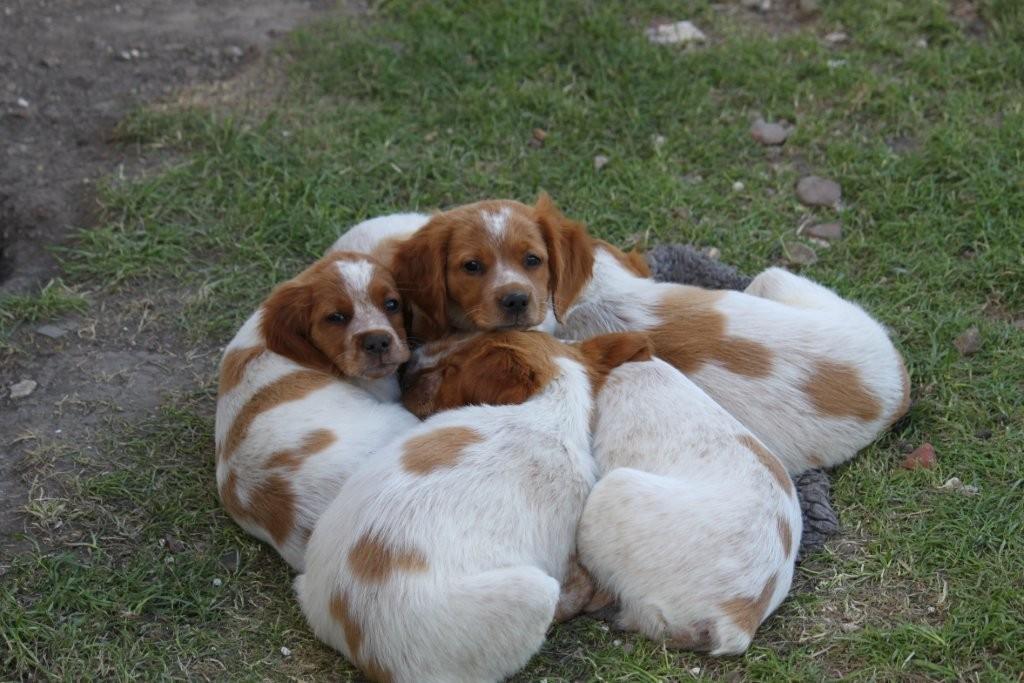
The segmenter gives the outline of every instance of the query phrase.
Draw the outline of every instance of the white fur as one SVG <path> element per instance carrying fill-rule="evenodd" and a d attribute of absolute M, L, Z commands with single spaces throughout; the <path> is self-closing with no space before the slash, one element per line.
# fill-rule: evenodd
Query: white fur
<path fill-rule="evenodd" d="M 315 529 L 306 555 L 306 573 L 296 581 L 297 596 L 314 633 L 351 659 L 374 662 L 389 671 L 396 682 L 470 682 L 502 680 L 524 666 L 541 645 L 559 599 L 559 584 L 568 570 L 578 520 L 595 476 L 587 432 L 592 402 L 587 374 L 578 362 L 558 358 L 560 373 L 545 389 L 522 405 L 474 406 L 439 413 L 385 449 L 346 483 Z M 395 572 L 384 583 L 367 585 L 349 571 L 349 550 L 368 532 L 379 533 L 396 548 L 416 547 L 428 564 L 423 572 Z M 484 439 L 464 449 L 456 465 L 420 475 L 403 470 L 401 460 L 406 440 L 443 427 L 470 427 Z M 366 637 L 356 658 L 349 651 L 343 629 L 329 612 L 331 597 L 346 594 L 350 611 Z"/>
<path fill-rule="evenodd" d="M 771 597 L 757 623 L 775 609 L 788 592 L 801 531 L 801 512 L 793 489 L 784 490 L 753 453 L 736 439 L 751 433 L 680 372 L 661 360 L 627 363 L 612 371 L 596 402 L 597 427 L 594 436 L 594 455 L 602 476 L 587 501 L 578 536 L 580 560 L 600 586 L 620 599 L 619 626 L 639 631 L 652 638 L 672 640 L 710 625 L 713 654 L 737 654 L 748 648 L 753 634 L 739 627 L 720 609 L 725 600 L 758 597 L 770 577 L 776 577 Z M 791 531 L 790 547 L 784 550 L 777 527 L 781 518 Z"/>
<path fill-rule="evenodd" d="M 233 471 L 237 480 L 239 500 L 246 505 L 252 493 L 271 476 L 285 477 L 295 495 L 296 515 L 294 527 L 282 544 L 275 543 L 266 529 L 246 517 L 236 517 L 236 521 L 249 533 L 273 546 L 295 571 L 303 571 L 307 532 L 313 528 L 321 513 L 336 496 L 341 485 L 386 442 L 417 425 L 419 421 L 397 402 L 399 394 L 396 377 L 373 381 L 333 379 L 323 387 L 298 400 L 282 403 L 258 415 L 252 423 L 247 435 L 229 459 L 218 458 L 216 475 L 219 490 Z M 263 387 L 288 374 L 306 368 L 280 355 L 266 350 L 247 365 L 242 382 L 217 398 L 215 437 L 219 452 L 234 421 L 247 402 Z M 266 464 L 273 454 L 296 449 L 306 436 L 318 429 L 328 429 L 338 438 L 323 451 L 309 456 L 294 473 L 286 468 L 268 468 Z M 260 311 L 246 321 L 224 352 L 265 345 L 259 327 Z"/>
<path fill-rule="evenodd" d="M 381 242 L 390 239 L 404 239 L 410 236 L 430 221 L 430 215 L 418 213 L 398 213 L 378 217 L 361 222 L 352 227 L 338 238 L 326 253 L 334 251 L 351 251 L 369 254 L 374 254 Z"/>
<path fill-rule="evenodd" d="M 815 283 L 776 267 L 760 273 L 745 292 L 728 291 L 712 307 L 727 319 L 727 335 L 767 345 L 774 357 L 771 375 L 758 378 L 737 374 L 712 360 L 688 375 L 693 381 L 766 443 L 792 475 L 816 466 L 835 466 L 849 459 L 878 436 L 889 423 L 903 399 L 903 362 L 883 327 L 858 306 Z M 656 305 L 671 291 L 693 291 L 697 289 L 635 276 L 603 249 L 597 249 L 593 278 L 555 332 L 563 338 L 578 339 L 615 331 L 648 330 L 662 323 Z M 809 379 L 814 358 L 838 361 L 857 369 L 863 384 L 882 406 L 879 417 L 871 421 L 819 415 L 802 389 Z"/>

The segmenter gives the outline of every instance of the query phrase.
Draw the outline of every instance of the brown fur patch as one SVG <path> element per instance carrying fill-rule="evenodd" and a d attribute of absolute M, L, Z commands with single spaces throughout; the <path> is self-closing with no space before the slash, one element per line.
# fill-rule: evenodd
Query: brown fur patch
<path fill-rule="evenodd" d="M 624 363 L 633 362 L 641 362 L 651 360 L 654 350 L 649 336 L 641 332 L 620 332 L 594 336 L 578 345 L 578 349 L 589 374 L 593 395 L 599 394 L 605 383 L 610 372 Z"/>
<path fill-rule="evenodd" d="M 250 347 L 236 348 L 229 351 L 224 355 L 220 366 L 218 394 L 222 395 L 232 390 L 241 382 L 247 365 L 265 351 L 265 347 L 260 345 Z"/>
<path fill-rule="evenodd" d="M 667 647 L 698 652 L 708 652 L 713 650 L 717 647 L 716 630 L 714 622 L 708 619 L 702 619 L 692 624 L 692 628 L 682 629 L 673 633 L 666 643 Z"/>
<path fill-rule="evenodd" d="M 368 583 L 383 583 L 395 572 L 421 573 L 426 571 L 428 567 L 425 556 L 416 548 L 397 550 L 388 546 L 381 537 L 368 532 L 361 537 L 349 551 L 348 560 L 349 567 L 355 577 Z"/>
<path fill-rule="evenodd" d="M 321 372 L 309 370 L 303 370 L 290 373 L 263 387 L 255 393 L 236 415 L 225 439 L 221 456 L 227 461 L 237 448 L 245 438 L 252 423 L 260 414 L 285 403 L 302 399 L 312 392 L 325 386 L 333 380 L 332 376 Z"/>
<path fill-rule="evenodd" d="M 881 415 L 881 406 L 879 402 L 863 384 L 859 370 L 852 365 L 824 359 L 816 359 L 813 364 L 813 372 L 804 387 L 804 391 L 819 414 L 832 417 L 853 417 L 866 422 L 876 420 Z"/>
<path fill-rule="evenodd" d="M 594 239 L 594 244 L 603 249 L 613 256 L 623 268 L 635 275 L 644 278 L 650 278 L 652 274 L 649 266 L 643 253 L 635 249 L 625 252 L 604 240 Z"/>
<path fill-rule="evenodd" d="M 463 450 L 473 444 L 482 441 L 483 437 L 475 430 L 465 427 L 449 427 L 436 430 L 407 440 L 403 447 L 402 465 L 405 470 L 414 474 L 425 475 L 441 468 L 449 468 L 455 466 L 461 457 Z"/>
<path fill-rule="evenodd" d="M 706 290 L 696 287 L 678 286 L 667 293 L 655 308 L 663 323 L 649 330 L 657 355 L 685 373 L 695 372 L 708 362 L 717 362 L 733 373 L 750 377 L 766 377 L 771 373 L 773 365 L 773 353 L 770 348 L 756 341 L 727 336 L 725 331 L 727 318 L 713 307 L 726 294 L 722 291 Z"/>
<path fill-rule="evenodd" d="M 560 593 L 554 616 L 554 622 L 559 623 L 569 620 L 583 612 L 591 602 L 595 591 L 595 583 L 590 575 L 574 555 L 570 558 L 565 577 L 561 582 Z"/>
<path fill-rule="evenodd" d="M 779 459 L 766 448 L 759 440 L 748 434 L 742 434 L 737 436 L 738 441 L 755 455 L 759 461 L 771 474 L 775 479 L 780 488 L 791 496 L 796 494 L 793 483 Z"/>
<path fill-rule="evenodd" d="M 725 614 L 738 628 L 752 636 L 764 618 L 777 582 L 777 575 L 772 575 L 766 583 L 760 594 L 756 597 L 739 597 L 728 600 L 721 604 L 720 608 Z"/>
<path fill-rule="evenodd" d="M 785 557 L 789 557 L 792 547 L 792 532 L 788 520 L 780 514 L 777 519 L 778 532 L 783 549 Z"/>
<path fill-rule="evenodd" d="M 359 658 L 364 636 L 360 623 L 354 618 L 349 609 L 347 595 L 343 593 L 334 593 L 331 598 L 329 608 L 332 616 L 342 629 L 351 658 L 357 662 Z"/>
<path fill-rule="evenodd" d="M 239 497 L 237 475 L 231 470 L 219 490 L 223 505 L 235 519 L 253 521 L 268 532 L 275 544 L 282 545 L 294 528 L 296 515 L 295 494 L 288 480 L 278 475 L 270 475 L 253 488 L 249 496 L 248 504 L 244 504 Z"/>
<path fill-rule="evenodd" d="M 390 671 L 382 666 L 375 660 L 371 659 L 361 665 L 363 671 L 372 682 L 377 683 L 392 683 L 393 677 Z"/>
<path fill-rule="evenodd" d="M 812 454 L 808 456 L 807 461 L 811 468 L 816 469 L 820 469 L 825 467 L 825 462 L 821 456 L 816 454 Z"/>
<path fill-rule="evenodd" d="M 318 429 L 310 432 L 304 437 L 303 442 L 297 449 L 281 451 L 272 454 L 264 463 L 264 468 L 275 468 L 282 467 L 292 470 L 296 469 L 310 456 L 325 450 L 337 440 L 337 436 L 331 431 L 327 429 Z"/>

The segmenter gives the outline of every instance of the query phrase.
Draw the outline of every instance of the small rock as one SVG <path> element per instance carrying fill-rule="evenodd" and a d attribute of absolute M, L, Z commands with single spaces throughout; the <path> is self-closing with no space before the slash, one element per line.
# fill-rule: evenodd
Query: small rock
<path fill-rule="evenodd" d="M 812 247 L 796 242 L 790 242 L 783 245 L 786 261 L 792 265 L 797 265 L 801 266 L 812 265 L 817 262 L 818 258 L 817 254 Z"/>
<path fill-rule="evenodd" d="M 706 35 L 690 21 L 680 21 L 678 22 L 658 25 L 647 29 L 646 34 L 649 41 L 656 44 L 687 44 L 706 41 Z"/>
<path fill-rule="evenodd" d="M 826 62 L 827 67 L 831 70 L 833 70 L 846 65 L 848 62 L 844 59 L 831 59 Z"/>
<path fill-rule="evenodd" d="M 28 109 L 30 105 L 29 101 L 22 97 L 18 97 L 16 101 L 17 106 L 24 109 Z"/>
<path fill-rule="evenodd" d="M 240 555 L 238 551 L 234 549 L 222 555 L 219 560 L 219 563 L 222 568 L 229 572 L 236 572 L 240 565 Z"/>
<path fill-rule="evenodd" d="M 841 624 L 841 630 L 846 633 L 851 633 L 857 631 L 860 627 L 855 623 L 850 622 L 846 622 Z"/>
<path fill-rule="evenodd" d="M 19 399 L 27 397 L 34 392 L 38 385 L 36 381 L 29 379 L 24 379 L 16 383 L 15 383 L 10 386 L 10 399 Z"/>
<path fill-rule="evenodd" d="M 234 45 L 230 45 L 224 48 L 224 54 L 233 59 L 240 59 L 244 55 L 244 51 L 239 47 Z"/>
<path fill-rule="evenodd" d="M 131 56 L 132 59 L 138 59 L 141 57 L 141 53 L 138 49 L 134 48 L 132 48 L 129 52 Z"/>
<path fill-rule="evenodd" d="M 602 155 L 596 155 L 593 160 L 594 168 L 599 171 L 605 167 L 610 161 L 609 157 Z"/>
<path fill-rule="evenodd" d="M 842 225 L 838 222 L 815 224 L 808 227 L 804 230 L 804 234 L 812 238 L 823 240 L 830 242 L 839 240 L 842 236 Z"/>
<path fill-rule="evenodd" d="M 791 133 L 779 123 L 767 122 L 762 119 L 759 119 L 751 126 L 750 133 L 754 140 L 763 145 L 767 146 L 782 145 Z"/>
<path fill-rule="evenodd" d="M 839 31 L 828 33 L 824 38 L 825 42 L 830 45 L 835 45 L 847 42 L 848 36 L 845 32 Z"/>
<path fill-rule="evenodd" d="M 915 46 L 921 49 L 926 49 L 928 46 L 928 42 L 926 38 L 921 38 L 916 41 Z"/>
<path fill-rule="evenodd" d="M 901 466 L 905 469 L 909 470 L 924 469 L 932 469 L 936 464 L 936 456 L 934 448 L 931 444 L 926 442 L 918 447 L 905 457 Z"/>
<path fill-rule="evenodd" d="M 548 134 L 544 129 L 540 128 L 534 128 L 532 131 L 532 137 L 536 140 L 542 142 L 547 138 Z"/>
<path fill-rule="evenodd" d="M 666 137 L 660 134 L 656 134 L 652 136 L 652 146 L 656 149 L 660 149 L 667 141 Z"/>
<path fill-rule="evenodd" d="M 124 61 L 131 61 L 132 57 L 131 52 L 127 50 L 123 50 L 118 53 L 118 58 Z"/>
<path fill-rule="evenodd" d="M 46 55 L 40 59 L 40 63 L 47 68 L 54 68 L 58 67 L 61 63 L 61 61 L 58 57 L 50 55 Z"/>
<path fill-rule="evenodd" d="M 954 345 L 962 356 L 969 356 L 974 354 L 979 351 L 982 345 L 982 338 L 979 330 L 976 326 L 972 326 L 959 335 L 953 342 Z"/>
<path fill-rule="evenodd" d="M 831 180 L 815 176 L 808 176 L 803 178 L 797 183 L 796 190 L 797 199 L 802 203 L 809 206 L 836 206 L 841 199 L 841 189 L 839 184 Z"/>
<path fill-rule="evenodd" d="M 223 585 L 223 581 L 219 578 L 214 578 L 211 583 L 215 587 L 220 587 Z"/>
<path fill-rule="evenodd" d="M 701 249 L 701 253 L 708 258 L 712 260 L 718 260 L 721 255 L 720 249 L 716 247 L 706 247 Z"/>
<path fill-rule="evenodd" d="M 993 431 L 990 429 L 980 429 L 975 432 L 974 436 L 981 440 L 986 440 L 990 439 L 993 435 Z"/>
<path fill-rule="evenodd" d="M 689 673 L 694 676 L 699 676 L 701 672 L 701 668 L 699 667 L 693 667 L 689 669 Z"/>
<path fill-rule="evenodd" d="M 289 657 L 292 655 L 292 651 L 287 647 L 283 645 L 280 649 L 280 652 L 283 657 Z"/>
<path fill-rule="evenodd" d="M 56 325 L 50 324 L 45 324 L 35 330 L 39 334 L 52 339 L 57 339 L 62 337 L 67 334 L 66 330 Z"/>
<path fill-rule="evenodd" d="M 164 537 L 165 546 L 171 553 L 179 553 L 185 550 L 185 544 L 179 539 L 172 535 L 168 534 Z"/>
<path fill-rule="evenodd" d="M 951 477 L 941 486 L 938 488 L 941 490 L 960 493 L 964 495 L 971 496 L 978 495 L 979 491 L 978 487 L 974 485 L 966 485 L 957 477 Z"/>
<path fill-rule="evenodd" d="M 745 185 L 742 181 L 737 181 L 732 184 L 732 190 L 737 192 L 741 191 L 745 189 Z"/>

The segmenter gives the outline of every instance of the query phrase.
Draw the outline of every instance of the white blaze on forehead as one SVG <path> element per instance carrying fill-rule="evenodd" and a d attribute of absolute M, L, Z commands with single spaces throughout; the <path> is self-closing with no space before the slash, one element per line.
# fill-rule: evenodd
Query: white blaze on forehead
<path fill-rule="evenodd" d="M 349 324 L 349 333 L 354 334 L 367 330 L 391 329 L 391 324 L 386 315 L 374 303 L 371 299 L 369 289 L 374 273 L 374 264 L 365 260 L 352 261 L 348 260 L 340 260 L 336 264 L 342 280 L 352 300 L 353 306 L 352 318 Z"/>
<path fill-rule="evenodd" d="M 486 227 L 488 232 L 495 241 L 500 240 L 503 236 L 507 227 L 509 219 L 511 215 L 511 209 L 508 207 L 504 207 L 496 212 L 491 212 L 485 211 L 481 212 L 481 217 Z"/>

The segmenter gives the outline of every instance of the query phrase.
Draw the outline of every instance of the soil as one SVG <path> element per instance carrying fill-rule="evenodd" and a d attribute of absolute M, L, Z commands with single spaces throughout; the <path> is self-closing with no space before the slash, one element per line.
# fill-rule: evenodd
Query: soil
<path fill-rule="evenodd" d="M 113 174 L 132 173 L 153 163 L 136 149 L 111 142 L 116 124 L 133 108 L 175 96 L 187 87 L 228 81 L 246 69 L 283 33 L 337 6 L 329 0 L 8 0 L 0 8 L 0 215 L 0 296 L 34 291 L 60 273 L 51 249 L 66 243 L 77 228 L 90 226 L 95 220 L 95 182 Z M 0 358 L 0 558 L 26 543 L 22 536 L 32 519 L 21 514 L 27 503 L 51 496 L 45 463 L 66 471 L 77 465 L 45 454 L 99 448 L 116 423 L 136 423 L 153 412 L 170 393 L 208 386 L 218 351 L 213 345 L 188 349 L 176 335 L 174 313 L 182 297 L 171 288 L 154 285 L 129 297 L 101 293 L 91 296 L 88 313 L 54 321 L 56 338 L 38 332 L 41 325 L 22 325 L 10 341 L 18 351 Z M 39 384 L 28 397 L 10 398 L 10 385 L 28 378 Z"/>

